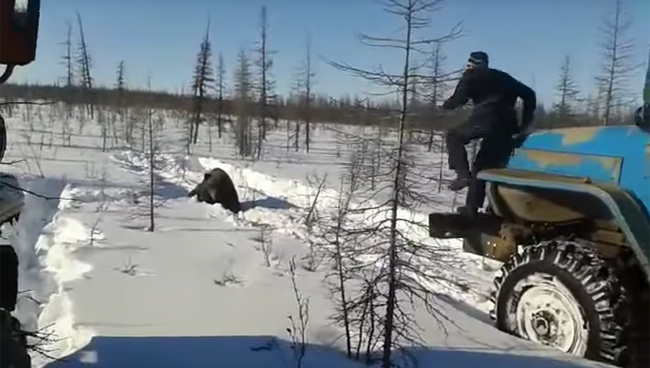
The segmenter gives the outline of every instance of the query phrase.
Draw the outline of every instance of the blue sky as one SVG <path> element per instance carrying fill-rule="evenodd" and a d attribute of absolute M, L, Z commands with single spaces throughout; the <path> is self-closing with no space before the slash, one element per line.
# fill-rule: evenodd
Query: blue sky
<path fill-rule="evenodd" d="M 336 61 L 344 61 L 357 67 L 368 68 L 381 64 L 398 71 L 400 55 L 384 50 L 370 49 L 360 44 L 355 37 L 357 31 L 379 36 L 393 34 L 403 25 L 397 17 L 384 13 L 374 0 L 60 0 L 42 0 L 41 25 L 37 60 L 29 66 L 18 69 L 14 77 L 15 82 L 51 83 L 65 74 L 61 60 L 67 20 L 73 22 L 76 31 L 76 10 L 81 14 L 90 51 L 94 61 L 94 75 L 98 84 L 113 84 L 117 64 L 124 59 L 130 85 L 144 86 L 149 72 L 153 75 L 153 88 L 178 91 L 189 85 L 193 64 L 208 18 L 212 19 L 211 36 L 215 53 L 223 53 L 230 77 L 239 48 L 252 48 L 258 34 L 259 14 L 262 4 L 267 4 L 270 27 L 270 47 L 276 50 L 274 72 L 280 94 L 287 91 L 291 78 L 304 53 L 305 35 L 310 32 L 318 75 L 316 88 L 322 92 L 334 95 L 361 93 L 370 88 L 366 82 L 352 77 L 327 65 L 319 56 Z M 489 53 L 493 67 L 504 70 L 536 89 L 541 100 L 550 104 L 562 56 L 568 54 L 572 56 L 575 77 L 583 90 L 590 90 L 599 67 L 598 27 L 603 16 L 611 12 L 614 0 L 447 0 L 444 9 L 434 14 L 430 34 L 434 36 L 443 34 L 458 21 L 464 21 L 465 36 L 446 47 L 448 68 L 462 67 L 469 51 L 482 50 Z M 638 71 L 638 83 L 634 81 L 634 91 L 641 91 L 650 40 L 650 2 L 646 0 L 623 0 L 634 25 L 629 34 L 636 42 L 635 63 L 644 65 Z"/>

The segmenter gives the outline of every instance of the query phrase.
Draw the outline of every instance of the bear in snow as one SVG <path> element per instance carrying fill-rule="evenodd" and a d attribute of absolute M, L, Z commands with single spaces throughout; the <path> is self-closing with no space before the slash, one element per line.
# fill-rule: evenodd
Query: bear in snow
<path fill-rule="evenodd" d="M 188 193 L 189 197 L 197 197 L 198 202 L 203 202 L 211 204 L 219 203 L 226 209 L 236 214 L 241 211 L 241 206 L 237 192 L 231 179 L 226 172 L 219 168 L 215 168 L 209 172 L 204 174 L 204 180 Z"/>

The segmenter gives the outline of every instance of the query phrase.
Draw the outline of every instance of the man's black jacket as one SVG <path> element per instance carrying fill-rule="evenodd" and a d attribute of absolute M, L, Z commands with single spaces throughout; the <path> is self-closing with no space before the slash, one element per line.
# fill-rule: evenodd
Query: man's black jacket
<path fill-rule="evenodd" d="M 485 124 L 497 129 L 501 123 L 509 125 L 516 124 L 516 116 L 514 108 L 518 97 L 523 100 L 523 109 L 520 129 L 525 130 L 533 120 L 537 102 L 535 93 L 532 89 L 503 71 L 489 68 L 469 69 L 464 73 L 457 86 L 453 95 L 443 103 L 443 109 L 453 109 L 465 105 L 470 99 L 474 107 L 469 123 L 480 125 Z"/>

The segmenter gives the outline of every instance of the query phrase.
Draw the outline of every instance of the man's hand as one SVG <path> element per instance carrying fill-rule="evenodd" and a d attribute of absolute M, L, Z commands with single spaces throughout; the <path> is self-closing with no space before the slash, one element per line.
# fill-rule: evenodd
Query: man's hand
<path fill-rule="evenodd" d="M 529 135 L 533 132 L 531 128 L 526 128 L 515 134 L 512 137 L 513 144 L 514 148 L 520 148 L 523 144 Z"/>

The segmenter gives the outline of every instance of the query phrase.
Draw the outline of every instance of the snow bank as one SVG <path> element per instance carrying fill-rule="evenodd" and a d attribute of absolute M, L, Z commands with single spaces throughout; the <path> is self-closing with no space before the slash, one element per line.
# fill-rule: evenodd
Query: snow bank
<path fill-rule="evenodd" d="M 50 334 L 52 342 L 42 346 L 53 357 L 60 357 L 78 349 L 89 342 L 91 335 L 90 331 L 76 328 L 72 303 L 66 292 L 66 283 L 79 278 L 90 269 L 88 265 L 75 260 L 73 252 L 88 233 L 82 225 L 66 217 L 65 210 L 71 206 L 73 197 L 71 189 L 63 181 L 44 178 L 23 180 L 22 186 L 28 190 L 39 195 L 25 194 L 25 205 L 19 221 L 13 229 L 12 242 L 19 256 L 19 287 L 20 293 L 16 313 L 26 330 L 33 331 L 39 330 L 42 334 Z M 33 353 L 33 367 L 43 367 L 48 359 L 37 353 Z"/>
<path fill-rule="evenodd" d="M 199 158 L 200 164 L 207 170 L 218 167 L 227 172 L 232 178 L 234 182 L 245 188 L 250 188 L 274 197 L 290 200 L 292 204 L 301 207 L 309 207 L 315 194 L 316 188 L 291 179 L 279 178 L 246 168 L 242 168 L 211 158 Z M 409 225 L 407 221 L 424 224 L 429 222 L 427 215 L 410 211 L 405 209 L 398 209 L 398 217 L 405 220 L 399 223 L 400 230 L 408 233 L 411 238 L 421 241 L 429 238 L 428 231 L 424 228 Z M 339 192 L 333 189 L 323 189 L 319 197 L 319 207 L 334 209 L 338 204 Z M 388 211 L 377 210 L 367 214 L 358 220 L 366 223 L 377 222 L 383 220 L 380 216 L 388 216 Z M 439 245 L 460 247 L 460 240 L 440 240 Z M 379 204 L 369 200 L 364 207 L 375 207 Z"/>

